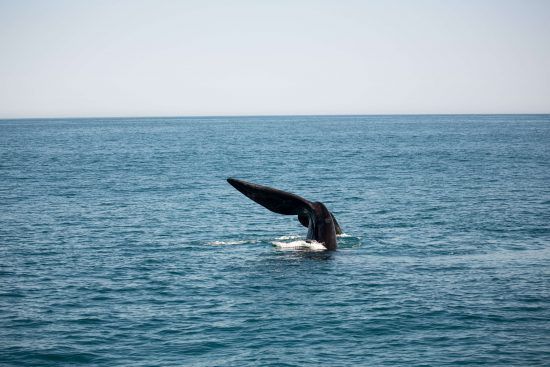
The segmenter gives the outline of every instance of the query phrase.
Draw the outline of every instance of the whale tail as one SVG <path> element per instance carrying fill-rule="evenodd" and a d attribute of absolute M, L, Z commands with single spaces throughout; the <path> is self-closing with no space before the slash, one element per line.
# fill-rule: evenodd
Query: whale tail
<path fill-rule="evenodd" d="M 304 227 L 309 228 L 309 216 L 306 214 L 298 214 L 298 220 Z M 334 224 L 335 232 L 338 235 L 343 234 L 343 232 L 338 222 L 332 212 L 330 212 L 330 214 L 332 218 Z"/>
<path fill-rule="evenodd" d="M 285 215 L 298 215 L 306 220 L 307 218 L 307 213 L 313 210 L 312 203 L 309 201 L 297 195 L 280 190 L 232 178 L 228 178 L 227 180 L 233 187 L 252 200 L 273 212 Z M 303 223 L 302 219 L 299 220 Z"/>
<path fill-rule="evenodd" d="M 232 178 L 226 179 L 233 187 L 252 200 L 273 212 L 285 215 L 297 215 L 299 221 L 304 227 L 309 228 L 310 214 L 315 211 L 313 203 L 297 195 L 280 190 Z M 336 234 L 343 234 L 342 230 L 333 214 L 330 212 L 334 225 Z"/>

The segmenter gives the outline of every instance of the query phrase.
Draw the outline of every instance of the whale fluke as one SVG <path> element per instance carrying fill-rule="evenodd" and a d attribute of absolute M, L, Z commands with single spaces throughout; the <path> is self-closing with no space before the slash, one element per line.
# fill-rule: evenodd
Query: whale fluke
<path fill-rule="evenodd" d="M 228 178 L 227 181 L 240 192 L 255 202 L 276 213 L 286 215 L 297 215 L 303 213 L 304 215 L 306 211 L 311 208 L 311 203 L 307 200 L 296 195 L 280 190 L 232 178 Z"/>
<path fill-rule="evenodd" d="M 303 226 L 308 227 L 308 233 L 307 238 L 312 239 L 323 244 L 329 250 L 336 250 L 336 234 L 341 234 L 342 231 L 335 217 L 326 207 L 323 203 L 317 202 L 312 202 L 297 195 L 269 187 L 256 184 L 233 178 L 228 178 L 227 182 L 247 197 L 271 211 L 279 214 L 288 215 L 297 215 L 299 221 Z"/>

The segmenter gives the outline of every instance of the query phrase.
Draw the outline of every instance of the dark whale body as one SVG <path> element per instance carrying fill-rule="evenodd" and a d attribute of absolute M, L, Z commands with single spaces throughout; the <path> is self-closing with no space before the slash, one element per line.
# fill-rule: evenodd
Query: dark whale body
<path fill-rule="evenodd" d="M 308 228 L 307 239 L 314 240 L 324 245 L 330 251 L 336 250 L 337 246 L 336 235 L 343 233 L 336 219 L 323 203 L 319 202 L 311 202 L 297 195 L 280 190 L 228 177 L 227 181 L 240 192 L 255 202 L 276 213 L 286 215 L 297 215 L 299 220 L 302 225 Z"/>

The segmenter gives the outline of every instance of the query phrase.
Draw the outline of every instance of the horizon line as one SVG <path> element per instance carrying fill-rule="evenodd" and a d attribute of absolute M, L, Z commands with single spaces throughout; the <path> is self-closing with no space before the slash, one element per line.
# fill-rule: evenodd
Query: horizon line
<path fill-rule="evenodd" d="M 550 112 L 539 113 L 541 112 L 519 113 L 512 113 L 384 113 L 350 114 L 254 114 L 246 115 L 248 114 L 208 115 L 156 115 L 134 116 L 130 115 L 124 116 L 74 116 L 34 117 L 0 117 L 0 121 L 19 120 L 52 120 L 75 119 L 166 119 L 189 118 L 242 118 L 265 117 L 350 117 L 373 116 L 484 116 L 499 115 L 503 116 L 524 115 L 550 115 Z"/>

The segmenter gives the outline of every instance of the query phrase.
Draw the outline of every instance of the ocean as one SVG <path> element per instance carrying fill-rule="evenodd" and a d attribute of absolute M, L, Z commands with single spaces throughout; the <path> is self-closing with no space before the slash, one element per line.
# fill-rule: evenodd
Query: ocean
<path fill-rule="evenodd" d="M 468 365 L 509 366 L 548 366 L 550 354 L 550 115 L 439 115 L 385 116 L 306 116 L 0 120 L 0 366 L 445 366 Z M 304 240 L 307 231 L 294 216 L 274 214 L 242 195 L 225 181 L 230 176 L 288 191 L 326 204 L 338 220 L 345 234 L 338 238 L 339 248 L 334 252 L 282 249 L 274 245 Z"/>

